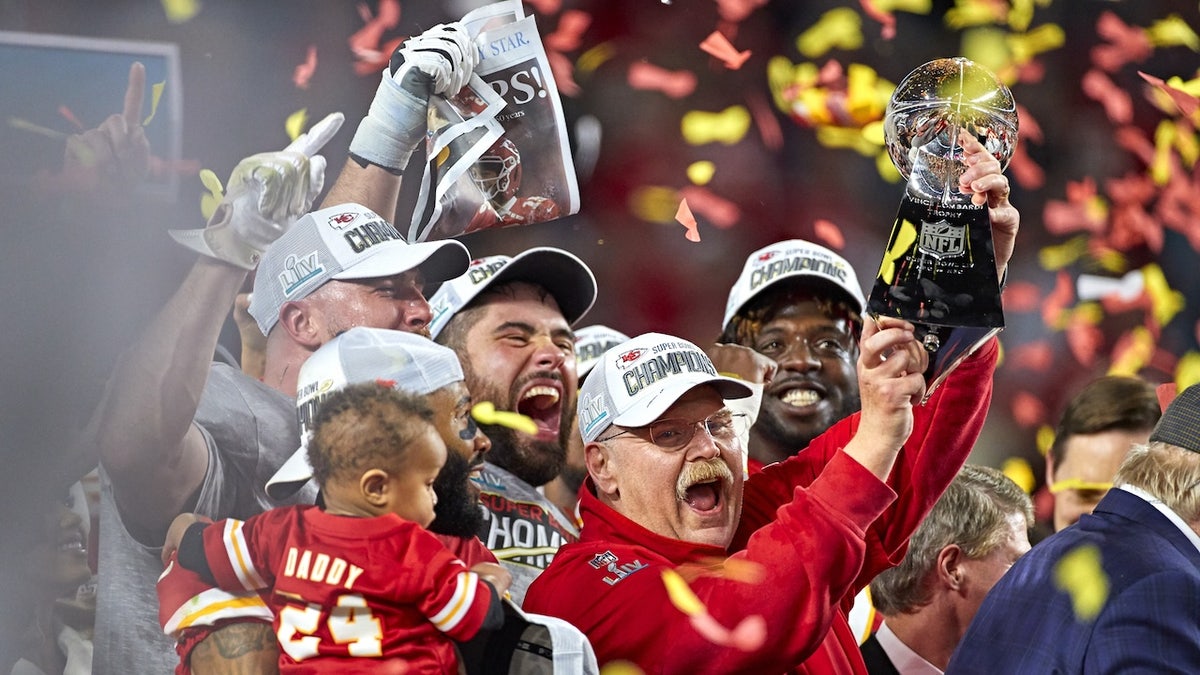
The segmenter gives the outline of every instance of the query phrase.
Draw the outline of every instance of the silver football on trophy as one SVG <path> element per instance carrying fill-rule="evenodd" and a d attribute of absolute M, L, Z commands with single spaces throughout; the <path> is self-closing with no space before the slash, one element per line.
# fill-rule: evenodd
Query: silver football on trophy
<path fill-rule="evenodd" d="M 966 58 L 956 57 L 931 61 L 913 70 L 900 82 L 889 101 L 884 118 L 886 147 L 895 166 L 908 182 L 907 193 L 913 197 L 946 203 L 967 201 L 971 198 L 958 192 L 957 180 L 966 167 L 961 161 L 962 149 L 956 141 L 961 129 L 974 136 L 1006 167 L 1016 147 L 1018 124 L 1015 102 L 1010 90 L 989 70 Z"/>

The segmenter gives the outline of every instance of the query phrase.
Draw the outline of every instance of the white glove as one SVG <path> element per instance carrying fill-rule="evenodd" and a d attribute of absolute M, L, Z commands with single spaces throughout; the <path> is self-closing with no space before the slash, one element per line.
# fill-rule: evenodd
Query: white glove
<path fill-rule="evenodd" d="M 229 178 L 225 196 L 204 229 L 169 231 L 175 240 L 194 251 L 245 269 L 253 269 L 268 246 L 277 239 L 300 217 L 310 210 L 313 202 L 323 189 L 326 160 L 318 152 L 339 129 L 344 120 L 342 113 L 332 113 L 281 151 L 256 154 L 240 161 Z"/>
<path fill-rule="evenodd" d="M 438 24 L 418 36 L 406 40 L 394 53 L 388 68 L 384 70 L 379 88 L 349 147 L 350 154 L 396 173 L 403 170 L 417 145 L 427 133 L 427 111 L 430 95 L 453 96 L 467 84 L 478 62 L 478 52 L 463 23 Z"/>

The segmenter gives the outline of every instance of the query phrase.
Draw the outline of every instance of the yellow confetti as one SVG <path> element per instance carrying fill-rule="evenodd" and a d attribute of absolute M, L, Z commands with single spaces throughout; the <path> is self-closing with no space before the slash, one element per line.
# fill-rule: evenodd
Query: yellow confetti
<path fill-rule="evenodd" d="M 1166 185 L 1171 176 L 1171 150 L 1175 140 L 1176 126 L 1167 120 L 1161 120 L 1155 131 L 1155 150 L 1149 173 L 1155 184 L 1161 187 Z"/>
<path fill-rule="evenodd" d="M 901 181 L 903 177 L 895 166 L 886 150 L 882 150 L 876 155 L 875 162 L 877 170 L 880 176 L 891 183 L 896 183 Z"/>
<path fill-rule="evenodd" d="M 838 127 L 826 125 L 815 128 L 815 137 L 824 147 L 850 149 L 866 157 L 872 157 L 881 149 L 869 140 L 860 129 L 849 127 Z"/>
<path fill-rule="evenodd" d="M 484 401 L 474 405 L 471 412 L 472 416 L 478 423 L 486 425 L 499 425 L 531 435 L 538 433 L 538 426 L 531 418 L 516 412 L 497 410 L 492 402 Z"/>
<path fill-rule="evenodd" d="M 689 179 L 694 185 L 707 185 L 711 180 L 715 172 L 715 163 L 705 160 L 694 162 L 688 166 L 686 172 Z"/>
<path fill-rule="evenodd" d="M 1128 261 L 1124 254 L 1114 249 L 1106 249 L 1099 252 L 1094 255 L 1095 262 L 1104 270 L 1117 274 L 1124 274 L 1128 268 Z"/>
<path fill-rule="evenodd" d="M 1156 22 L 1145 30 L 1146 36 L 1155 47 L 1185 46 L 1195 51 L 1200 51 L 1200 38 L 1184 19 L 1176 14 L 1172 14 L 1167 17 Z"/>
<path fill-rule="evenodd" d="M 706 608 L 683 578 L 673 569 L 667 568 L 662 571 L 662 577 L 672 604 L 686 615 L 693 616 L 706 613 Z"/>
<path fill-rule="evenodd" d="M 10 127 L 56 139 L 66 137 L 65 133 L 41 126 L 24 119 L 15 117 L 8 117 L 8 123 Z"/>
<path fill-rule="evenodd" d="M 1038 254 L 1041 267 L 1048 271 L 1056 271 L 1064 268 L 1079 260 L 1088 251 L 1088 239 L 1085 235 L 1072 238 L 1061 244 L 1054 246 L 1048 246 L 1041 249 Z"/>
<path fill-rule="evenodd" d="M 1200 353 L 1193 351 L 1188 351 L 1179 360 L 1176 366 L 1174 380 L 1176 385 L 1177 391 L 1182 391 L 1188 387 L 1200 382 Z"/>
<path fill-rule="evenodd" d="M 1130 342 L 1127 348 L 1115 356 L 1107 372 L 1108 375 L 1136 376 L 1152 357 L 1155 351 L 1155 339 L 1148 329 L 1143 326 L 1138 326 L 1129 331 Z"/>
<path fill-rule="evenodd" d="M 678 192 L 674 189 L 660 186 L 641 186 L 632 191 L 629 200 L 629 208 L 634 215 L 642 220 L 654 223 L 665 224 L 673 222 L 680 200 Z"/>
<path fill-rule="evenodd" d="M 1185 299 L 1183 294 L 1170 288 L 1160 266 L 1152 263 L 1142 268 L 1145 289 L 1150 296 L 1152 314 L 1159 326 L 1166 326 L 1185 305 Z"/>
<path fill-rule="evenodd" d="M 288 116 L 285 122 L 285 129 L 288 135 L 290 141 L 295 141 L 304 130 L 307 122 L 307 109 L 303 108 Z"/>
<path fill-rule="evenodd" d="M 1091 544 L 1078 547 L 1065 555 L 1057 562 L 1054 572 L 1056 586 L 1065 592 L 1070 596 L 1075 614 L 1080 621 L 1089 622 L 1097 616 L 1106 602 L 1109 590 L 1109 581 L 1101 565 L 1100 550 Z"/>
<path fill-rule="evenodd" d="M 1049 450 L 1053 443 L 1055 436 L 1054 429 L 1048 425 L 1041 425 L 1036 432 L 1035 440 L 1036 446 L 1039 452 L 1043 457 L 1047 455 Z"/>
<path fill-rule="evenodd" d="M 605 663 L 600 669 L 600 675 L 644 675 L 644 672 L 637 665 L 627 661 L 618 660 Z"/>
<path fill-rule="evenodd" d="M 1082 302 L 1070 311 L 1070 320 L 1076 321 L 1093 326 L 1099 325 L 1104 318 L 1104 312 L 1103 308 L 1099 303 L 1093 302 Z"/>
<path fill-rule="evenodd" d="M 797 49 L 807 58 L 815 58 L 823 55 L 833 49 L 854 50 L 862 46 L 863 40 L 861 28 L 861 18 L 857 12 L 847 7 L 839 7 L 825 12 L 814 25 L 799 35 L 796 40 Z"/>
<path fill-rule="evenodd" d="M 948 27 L 959 30 L 974 26 L 978 26 L 1003 22 L 1006 18 L 1005 3 L 995 3 L 984 0 L 956 0 L 954 7 L 945 12 L 944 21 Z"/>
<path fill-rule="evenodd" d="M 1007 36 L 1008 49 L 1012 55 L 1012 60 L 1018 64 L 1026 64 L 1033 60 L 1038 55 L 1063 46 L 1065 42 L 1065 33 L 1061 27 L 1055 24 L 1044 24 L 1027 33 L 1019 34 L 1011 34 Z"/>
<path fill-rule="evenodd" d="M 684 138 L 690 145 L 700 145 L 715 142 L 731 145 L 741 140 L 749 130 L 752 119 L 748 110 L 742 106 L 731 106 L 723 111 L 716 113 L 700 111 L 692 111 L 685 113 L 681 121 L 681 130 Z"/>
<path fill-rule="evenodd" d="M 893 284 L 896 268 L 896 262 L 903 257 L 916 241 L 917 233 L 915 226 L 910 222 L 905 220 L 897 224 L 900 228 L 895 238 L 895 242 L 889 250 L 885 251 L 878 276 L 882 280 L 889 285 Z"/>
<path fill-rule="evenodd" d="M 601 65 L 612 58 L 616 53 L 616 48 L 609 42 L 603 42 L 588 50 L 579 57 L 575 65 L 578 73 L 589 74 L 594 71 Z"/>
<path fill-rule="evenodd" d="M 998 78 L 1004 79 L 1013 61 L 1012 46 L 1010 39 L 1010 34 L 996 28 L 989 26 L 988 27 L 974 28 L 964 31 L 962 35 L 961 48 L 963 56 L 987 68 L 996 74 Z"/>
<path fill-rule="evenodd" d="M 852 120 L 860 126 L 882 120 L 891 91 L 895 88 L 890 82 L 882 81 L 875 70 L 867 65 L 852 63 L 847 68 L 847 81 L 846 106 Z"/>
<path fill-rule="evenodd" d="M 1033 471 L 1028 461 L 1020 457 L 1010 457 L 1004 461 L 1001 470 L 1008 478 L 1012 480 L 1027 494 L 1031 493 L 1036 483 Z"/>
<path fill-rule="evenodd" d="M 194 17 L 201 9 L 201 2 L 198 0 L 162 0 L 162 4 L 168 21 L 172 23 L 182 23 L 187 21 Z"/>
<path fill-rule="evenodd" d="M 163 81 L 152 85 L 151 92 L 151 110 L 148 116 L 142 121 L 142 126 L 146 126 L 152 121 L 156 114 L 166 83 Z"/>
<path fill-rule="evenodd" d="M 198 173 L 203 186 L 209 191 L 201 196 L 201 210 L 205 223 L 210 219 L 222 200 L 224 195 L 222 183 L 215 173 L 208 169 L 203 169 Z"/>

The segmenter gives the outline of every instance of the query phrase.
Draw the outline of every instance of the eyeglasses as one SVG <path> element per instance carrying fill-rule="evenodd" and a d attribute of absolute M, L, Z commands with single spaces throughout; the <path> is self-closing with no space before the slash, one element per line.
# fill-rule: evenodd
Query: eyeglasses
<path fill-rule="evenodd" d="M 748 416 L 742 413 L 732 413 L 727 410 L 721 410 L 702 420 L 692 421 L 676 418 L 661 419 L 645 426 L 624 429 L 607 437 L 597 439 L 597 442 L 606 442 L 624 434 L 631 434 L 639 436 L 664 450 L 675 451 L 686 447 L 693 439 L 697 428 L 702 426 L 713 441 L 726 447 L 734 440 L 748 429 Z"/>
<path fill-rule="evenodd" d="M 853 336 L 831 327 L 820 327 L 812 331 L 791 333 L 779 330 L 773 330 L 760 335 L 753 346 L 754 350 L 768 357 L 775 358 L 783 356 L 789 349 L 791 344 L 798 342 L 803 344 L 808 353 L 822 359 L 847 360 L 851 354 L 855 344 Z"/>

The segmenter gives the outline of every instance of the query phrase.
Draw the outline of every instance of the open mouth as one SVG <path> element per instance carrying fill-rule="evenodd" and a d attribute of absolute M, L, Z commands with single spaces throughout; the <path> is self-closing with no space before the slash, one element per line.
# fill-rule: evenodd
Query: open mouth
<path fill-rule="evenodd" d="M 684 501 L 693 509 L 700 512 L 710 512 L 716 510 L 721 504 L 721 482 L 715 479 L 705 482 L 693 484 L 684 490 Z"/>
<path fill-rule="evenodd" d="M 517 404 L 517 412 L 530 418 L 535 422 L 538 428 L 537 439 L 542 440 L 555 440 L 559 435 L 561 415 L 561 385 L 540 383 L 531 386 L 522 393 Z"/>
<path fill-rule="evenodd" d="M 717 463 L 703 463 L 690 466 L 677 485 L 677 497 L 695 511 L 701 514 L 709 514 L 719 511 L 723 505 L 723 488 L 726 480 L 732 482 L 732 477 L 724 465 Z"/>
<path fill-rule="evenodd" d="M 57 544 L 57 550 L 60 552 L 86 554 L 86 546 L 82 532 L 78 530 L 71 530 L 62 533 L 58 539 Z"/>
<path fill-rule="evenodd" d="M 791 382 L 775 387 L 771 394 L 786 406 L 799 409 L 809 408 L 817 405 L 825 400 L 825 393 L 823 388 L 808 382 Z"/>

